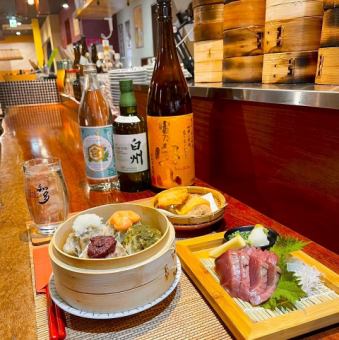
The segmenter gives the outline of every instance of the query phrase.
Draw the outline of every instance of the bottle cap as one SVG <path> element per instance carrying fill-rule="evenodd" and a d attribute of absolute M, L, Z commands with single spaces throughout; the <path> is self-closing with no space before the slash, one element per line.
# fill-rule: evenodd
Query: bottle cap
<path fill-rule="evenodd" d="M 122 93 L 125 92 L 132 92 L 133 90 L 133 80 L 120 80 L 119 85 L 120 83 L 120 90 Z"/>

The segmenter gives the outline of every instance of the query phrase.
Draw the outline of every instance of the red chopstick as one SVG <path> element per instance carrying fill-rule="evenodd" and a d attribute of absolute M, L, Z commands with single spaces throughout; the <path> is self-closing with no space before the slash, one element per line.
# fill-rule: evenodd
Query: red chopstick
<path fill-rule="evenodd" d="M 57 328 L 58 330 L 59 340 L 64 340 L 66 337 L 65 323 L 64 318 L 64 314 L 62 310 L 55 304 L 54 305 L 56 314 Z"/>
<path fill-rule="evenodd" d="M 49 334 L 49 339 L 52 340 L 58 340 L 59 338 L 58 328 L 55 311 L 54 305 L 51 299 L 48 286 L 47 286 L 45 290 L 46 291 L 47 307 L 48 320 Z"/>

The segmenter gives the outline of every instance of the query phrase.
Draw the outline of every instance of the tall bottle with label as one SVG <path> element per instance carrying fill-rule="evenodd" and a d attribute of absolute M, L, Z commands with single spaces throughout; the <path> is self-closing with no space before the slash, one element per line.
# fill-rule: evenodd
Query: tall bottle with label
<path fill-rule="evenodd" d="M 148 95 L 147 113 L 147 117 L 149 152 L 152 185 L 157 188 L 168 188 L 180 185 L 192 185 L 195 176 L 194 153 L 193 118 L 191 100 L 187 85 L 180 66 L 174 41 L 170 0 L 157 0 L 158 10 L 158 51 L 154 70 Z"/>
<path fill-rule="evenodd" d="M 113 146 L 113 118 L 110 109 L 101 92 L 98 84 L 96 66 L 93 64 L 84 65 L 85 83 L 84 89 L 79 109 L 79 126 L 80 124 L 84 155 L 86 166 L 86 173 L 89 185 L 91 190 L 104 191 L 114 189 L 118 187 L 118 182 L 114 159 Z"/>
<path fill-rule="evenodd" d="M 136 100 L 133 91 L 133 80 L 120 80 L 120 115 L 115 120 L 113 124 L 113 134 L 114 148 L 116 163 L 116 167 L 119 178 L 120 186 L 121 191 L 135 192 L 144 190 L 149 187 L 149 171 L 147 146 L 146 123 L 143 117 L 137 113 Z"/>

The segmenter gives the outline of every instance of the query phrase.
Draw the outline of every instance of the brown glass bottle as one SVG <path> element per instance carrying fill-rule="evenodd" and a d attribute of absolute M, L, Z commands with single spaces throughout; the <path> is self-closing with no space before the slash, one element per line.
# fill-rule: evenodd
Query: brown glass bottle
<path fill-rule="evenodd" d="M 94 64 L 84 65 L 85 83 L 84 90 L 79 109 L 79 122 L 83 146 L 84 155 L 86 166 L 86 173 L 90 189 L 98 191 L 102 191 L 114 189 L 118 188 L 117 176 L 115 166 L 113 148 L 113 118 L 110 109 L 101 92 L 98 84 L 96 68 Z"/>
<path fill-rule="evenodd" d="M 84 74 L 84 65 L 88 64 L 90 61 L 90 55 L 87 46 L 86 42 L 86 38 L 83 36 L 81 39 L 80 43 L 81 47 L 80 64 L 80 75 L 83 76 Z"/>
<path fill-rule="evenodd" d="M 74 56 L 73 69 L 79 69 L 80 65 L 80 58 L 81 54 L 80 51 L 80 47 L 78 43 L 74 44 L 76 45 L 73 45 Z"/>
<path fill-rule="evenodd" d="M 193 118 L 191 100 L 186 81 L 182 72 L 178 58 L 173 35 L 173 31 L 171 9 L 171 0 L 157 0 L 158 10 L 158 51 L 154 70 L 148 95 L 147 114 L 148 136 L 150 165 L 152 185 L 157 188 L 168 188 L 179 185 L 190 185 L 193 183 L 195 174 L 194 157 Z"/>
<path fill-rule="evenodd" d="M 116 165 L 121 191 L 136 192 L 146 190 L 149 186 L 149 174 L 146 127 L 146 123 L 143 117 L 137 113 L 136 99 L 133 90 L 133 80 L 120 80 L 120 115 L 115 120 L 113 124 L 113 133 L 114 149 Z"/>

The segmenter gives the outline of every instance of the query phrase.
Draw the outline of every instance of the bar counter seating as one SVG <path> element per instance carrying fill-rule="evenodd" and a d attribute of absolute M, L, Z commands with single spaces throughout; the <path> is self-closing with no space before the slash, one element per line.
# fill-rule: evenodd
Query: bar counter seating
<path fill-rule="evenodd" d="M 0 273 L 2 280 L 0 284 L 0 339 L 47 339 L 48 333 L 45 295 L 36 293 L 32 276 L 32 248 L 27 231 L 27 224 L 30 220 L 24 193 L 22 163 L 30 158 L 51 156 L 60 158 L 70 197 L 70 213 L 78 212 L 98 205 L 130 201 L 153 196 L 151 189 L 140 193 L 127 193 L 115 191 L 103 193 L 89 191 L 87 186 L 77 118 L 77 105 L 69 100 L 61 103 L 14 106 L 8 108 L 3 124 L 4 133 L 0 138 L 0 224 L 1 235 L 0 256 Z M 205 186 L 213 185 L 220 190 L 227 191 L 227 185 L 234 197 L 239 186 L 242 190 L 238 197 L 242 197 L 247 188 L 250 192 L 254 184 L 258 186 L 257 191 L 248 193 L 248 201 L 264 198 L 254 197 L 257 192 L 262 193 L 260 186 L 273 185 L 265 180 L 277 169 L 259 169 L 262 176 L 257 182 L 247 176 L 248 182 L 236 183 L 248 175 L 248 170 L 258 160 L 250 157 L 268 156 L 271 150 L 284 148 L 283 142 L 273 148 L 267 135 L 262 135 L 267 146 L 267 154 L 252 153 L 246 146 L 246 136 L 242 127 L 261 114 L 250 104 L 244 104 L 241 117 L 236 103 L 231 103 L 227 108 L 218 102 L 213 103 L 202 100 L 193 102 L 193 111 L 198 112 L 195 123 L 196 174 L 203 179 L 197 179 L 195 184 Z M 232 339 L 231 331 L 227 328 L 184 272 L 177 288 L 167 299 L 149 310 L 129 317 L 112 320 L 93 320 L 80 318 L 66 313 L 66 330 L 69 339 L 125 339 Z M 221 231 L 234 227 L 260 223 L 284 235 L 295 236 L 307 240 L 291 226 L 285 226 L 265 215 L 225 192 L 227 204 L 223 220 L 199 234 Z M 333 221 L 333 228 L 327 225 L 324 231 L 331 232 L 329 246 L 333 251 L 318 244 L 316 239 L 310 240 L 304 251 L 335 272 L 339 272 L 339 256 L 335 253 L 337 245 L 338 205 L 336 205 L 337 221 Z M 333 339 L 339 336 L 339 327 L 335 325 L 302 335 L 303 339 Z M 137 97 L 141 113 L 145 112 L 145 95 L 140 91 Z M 243 134 L 227 134 L 232 130 L 229 125 L 222 129 L 221 124 L 236 125 Z M 302 193 L 304 188 L 295 186 L 298 182 L 291 181 L 289 190 Z M 181 232 L 177 237 L 186 238 L 199 235 Z M 328 109 L 325 116 L 326 125 L 330 121 L 332 113 Z M 290 111 L 287 120 L 300 114 L 301 110 L 297 112 Z M 295 176 L 306 176 L 309 174 L 298 174 L 299 165 L 295 163 Z M 232 166 L 233 161 L 238 173 L 228 171 Z M 268 130 L 269 126 L 254 125 L 259 129 Z M 316 110 L 309 110 L 311 117 L 315 118 Z M 268 110 L 262 105 L 262 112 L 268 115 Z M 298 159 L 298 150 L 294 150 L 296 162 Z M 300 162 L 304 162 L 308 155 L 303 155 Z M 281 158 L 285 148 L 276 156 Z M 281 106 L 276 114 L 283 114 Z M 265 197 L 265 202 L 276 198 Z M 233 109 L 227 120 L 223 119 Z M 306 112 L 301 118 L 307 120 Z M 309 141 L 317 136 L 311 134 Z M 290 172 L 284 174 L 290 176 L 287 180 L 292 178 Z M 295 124 L 304 124 L 301 119 Z M 301 141 L 307 143 L 305 135 Z M 226 159 L 226 154 L 234 156 Z M 262 124 L 268 120 L 260 119 Z M 287 136 L 285 128 L 283 138 Z M 260 201 L 256 206 L 260 210 Z M 273 159 L 272 166 L 277 166 Z M 329 140 L 328 148 L 332 148 Z M 234 113 L 238 110 L 239 117 Z M 324 221 L 329 222 L 325 215 Z M 271 154 L 272 159 L 277 155 Z"/>

